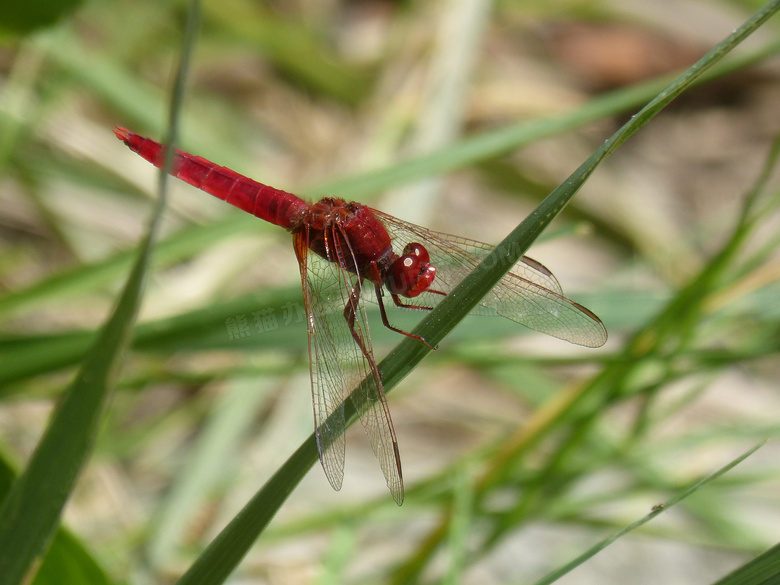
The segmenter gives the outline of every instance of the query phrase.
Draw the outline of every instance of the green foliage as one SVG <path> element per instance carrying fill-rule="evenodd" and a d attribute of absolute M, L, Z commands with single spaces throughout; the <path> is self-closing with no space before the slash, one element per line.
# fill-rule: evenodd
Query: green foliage
<path fill-rule="evenodd" d="M 41 0 L 34 2 L 26 2 L 22 0 L 7 0 L 0 5 L 0 29 L 5 31 L 23 34 L 38 29 L 50 26 L 54 24 L 76 10 L 82 4 L 82 0 Z"/>
<path fill-rule="evenodd" d="M 18 435 L 3 431 L 0 484 L 0 583 L 17 583 L 34 572 L 34 584 L 137 582 L 222 583 L 233 573 L 271 565 L 263 551 L 327 534 L 331 545 L 307 550 L 322 582 L 471 582 L 470 571 L 509 549 L 517 558 L 511 580 L 548 583 L 579 567 L 641 525 L 643 538 L 730 550 L 737 564 L 769 548 L 779 536 L 757 530 L 738 506 L 743 493 L 755 504 L 778 483 L 777 466 L 766 460 L 741 472 L 746 449 L 778 434 L 776 419 L 681 421 L 721 381 L 748 371 L 758 380 L 772 379 L 780 346 L 777 269 L 777 139 L 741 183 L 745 193 L 714 229 L 703 220 L 668 247 L 679 254 L 699 252 L 685 270 L 673 271 L 632 231 L 653 218 L 621 224 L 618 197 L 612 215 L 578 205 L 574 195 L 624 142 L 697 84 L 725 81 L 778 53 L 774 38 L 732 57 L 728 54 L 778 10 L 774 1 L 677 78 L 661 76 L 595 95 L 580 105 L 518 121 L 512 117 L 462 130 L 457 78 L 448 87 L 446 74 L 469 64 L 449 61 L 447 51 L 431 56 L 432 76 L 454 94 L 432 97 L 430 110 L 392 99 L 415 79 L 402 72 L 421 56 L 413 20 L 426 18 L 414 5 L 399 6 L 387 21 L 410 35 L 372 58 L 370 43 L 354 54 L 335 40 L 343 16 L 319 7 L 300 15 L 236 0 L 207 6 L 198 46 L 190 36 L 185 51 L 195 50 L 193 78 L 183 110 L 182 147 L 285 189 L 368 200 L 379 192 L 452 172 L 473 190 L 522 184 L 550 194 L 495 250 L 507 256 L 470 275 L 434 312 L 408 322 L 439 351 L 375 327 L 371 332 L 378 355 L 387 391 L 406 377 L 420 386 L 390 402 L 396 422 L 419 419 L 427 439 L 411 448 L 401 432 L 401 456 L 454 446 L 455 455 L 407 475 L 407 503 L 397 511 L 389 495 L 352 497 L 305 488 L 318 454 L 309 429 L 304 324 L 296 322 L 234 340 L 225 335 L 225 319 L 267 308 L 291 308 L 300 303 L 290 245 L 256 220 L 207 203 L 175 204 L 166 213 L 170 221 L 151 259 L 151 235 L 136 252 L 137 228 L 149 204 L 135 159 L 108 142 L 115 122 L 161 139 L 167 75 L 180 41 L 177 6 L 136 2 L 132 8 L 94 4 L 74 23 L 27 40 L 16 54 L 2 91 L 0 158 L 5 192 L 16 194 L 10 217 L 28 217 L 19 199 L 36 210 L 35 230 L 21 222 L 3 231 L 0 283 L 9 291 L 0 297 L 0 413 L 15 424 L 15 413 L 45 397 L 57 403 L 31 456 Z M 550 355 L 517 352 L 518 328 L 495 320 L 461 320 L 558 215 L 600 227 L 601 242 L 620 260 L 615 273 L 654 275 L 638 287 L 620 287 L 606 277 L 580 299 L 604 318 L 613 339 L 604 351 Z M 123 532 L 104 538 L 81 521 L 82 543 L 60 524 L 65 503 L 80 507 L 79 494 L 100 467 L 127 470 L 144 495 L 127 506 L 134 511 Z M 647 103 L 566 179 L 546 177 L 518 156 L 562 137 L 579 145 L 591 126 L 632 112 Z M 538 527 L 555 527 L 572 540 L 535 566 L 512 541 Z M 356 126 L 376 131 L 364 160 L 317 155 L 328 132 L 354 138 Z M 776 546 L 718 583 L 765 583 L 778 576 Z M 474 417 L 462 422 L 426 405 L 440 378 L 453 382 L 452 411 Z M 429 207 L 444 215 L 458 200 L 437 201 L 434 188 L 410 199 L 409 212 Z M 388 541 L 387 561 L 361 569 L 373 533 Z M 493 30 L 500 39 L 524 15 L 505 2 Z M 149 280 L 149 315 L 134 325 L 143 280 Z M 106 409 L 116 367 L 129 350 L 119 389 Z M 421 131 L 423 147 L 415 148 L 416 118 L 445 126 Z M 458 26 L 482 39 L 489 37 L 476 17 Z M 491 199 L 474 197 L 475 219 Z M 295 173 L 306 165 L 320 169 L 319 176 Z M 667 515 L 687 520 L 679 525 L 660 524 Z M 481 398 L 457 412 L 474 389 Z M 595 21 L 606 16 L 574 3 Z M 114 209 L 120 209 L 127 223 L 113 224 Z M 18 475 L 8 461 L 27 459 Z M 252 496 L 257 475 L 268 481 Z M 286 263 L 292 278 L 275 277 Z M 115 297 L 120 299 L 111 317 L 104 317 Z M 451 138 L 425 143 L 431 135 Z"/>

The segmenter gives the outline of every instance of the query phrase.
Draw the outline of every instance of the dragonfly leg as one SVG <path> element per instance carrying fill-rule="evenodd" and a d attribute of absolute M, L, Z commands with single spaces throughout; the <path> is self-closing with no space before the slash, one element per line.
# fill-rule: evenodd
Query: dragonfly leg
<path fill-rule="evenodd" d="M 372 352 L 370 352 L 363 338 L 355 327 L 357 307 L 361 293 L 360 285 L 355 285 L 352 290 L 349 298 L 344 310 L 343 314 L 354 341 L 360 348 L 363 355 L 369 363 L 372 371 L 378 373 L 378 369 L 374 360 Z"/>
<path fill-rule="evenodd" d="M 384 326 L 395 332 L 418 340 L 431 349 L 436 349 L 436 347 L 429 344 L 423 337 L 392 326 L 389 322 L 383 301 L 382 288 L 381 286 L 375 285 L 377 301 L 379 305 L 381 318 Z M 415 308 L 427 310 L 432 310 L 430 307 L 419 307 L 402 304 L 396 295 L 392 294 L 395 304 L 401 307 L 408 308 Z"/>
<path fill-rule="evenodd" d="M 371 261 L 370 268 L 372 276 L 371 280 L 374 284 L 376 297 L 380 310 L 381 318 L 384 326 L 395 332 L 418 340 L 431 349 L 437 349 L 430 345 L 423 337 L 403 330 L 395 327 L 390 324 L 384 305 L 382 288 L 383 286 L 383 279 L 376 263 Z M 397 294 L 391 293 L 394 302 L 397 306 L 405 308 L 429 310 L 433 308 L 420 306 L 403 304 Z"/>
<path fill-rule="evenodd" d="M 430 311 L 434 308 L 422 305 L 407 304 L 403 302 L 398 294 L 391 293 L 391 297 L 395 305 L 401 308 L 407 309 L 420 310 L 425 310 Z M 446 297 L 446 294 L 438 291 L 432 290 L 425 291 L 435 294 L 439 294 Z"/>

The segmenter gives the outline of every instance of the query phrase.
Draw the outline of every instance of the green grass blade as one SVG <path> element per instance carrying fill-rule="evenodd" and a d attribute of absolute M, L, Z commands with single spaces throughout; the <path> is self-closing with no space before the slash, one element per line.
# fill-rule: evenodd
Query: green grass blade
<path fill-rule="evenodd" d="M 64 583 L 71 585 L 109 585 L 112 581 L 103 569 L 89 553 L 78 539 L 63 528 L 60 528 L 55 535 L 44 559 L 31 585 L 60 585 Z"/>
<path fill-rule="evenodd" d="M 262 3 L 247 3 L 232 1 L 206 5 L 207 15 L 211 24 L 223 26 L 237 41 L 249 43 L 269 58 L 281 69 L 306 86 L 351 105 L 358 104 L 368 91 L 370 86 L 369 72 L 357 70 L 352 66 L 341 64 L 337 54 L 325 54 L 325 47 L 306 27 L 302 27 L 298 21 L 283 16 L 277 12 L 264 7 Z M 296 50 L 289 50 L 292 44 Z"/>
<path fill-rule="evenodd" d="M 675 98 L 701 77 L 704 72 L 720 60 L 778 10 L 780 0 L 766 6 L 671 84 L 617 132 L 568 179 L 548 196 L 496 249 L 493 253 L 424 319 L 414 331 L 433 345 L 438 344 L 514 264 L 573 196 L 601 162 Z M 213 585 L 225 581 L 290 494 L 317 459 L 315 442 L 312 434 L 213 541 L 179 581 L 179 585 Z M 386 391 L 391 390 L 431 350 L 416 340 L 407 337 L 379 364 Z M 351 425 L 356 417 L 350 401 L 346 401 L 345 412 Z"/>
<path fill-rule="evenodd" d="M 141 249 L 138 259 L 116 308 L 91 348 L 76 378 L 66 391 L 28 465 L 14 483 L 0 510 L 0 585 L 14 585 L 19 583 L 45 548 L 58 525 L 61 512 L 89 454 L 96 435 L 102 411 L 115 378 L 120 356 L 128 343 L 140 302 L 142 288 L 152 244 L 151 238 L 147 237 Z"/>
<path fill-rule="evenodd" d="M 97 432 L 102 411 L 116 376 L 119 358 L 128 343 L 140 302 L 143 283 L 152 247 L 152 237 L 147 237 L 141 249 L 138 259 L 116 308 L 91 348 L 76 378 L 66 391 L 28 465 L 14 483 L 0 510 L 0 585 L 15 585 L 21 582 L 39 555 L 43 552 L 57 527 L 62 510 L 88 457 Z"/>
<path fill-rule="evenodd" d="M 107 574 L 77 537 L 73 535 L 61 526 L 54 536 L 48 552 L 35 577 L 32 585 L 41 585 L 56 584 L 65 582 L 71 585 L 108 585 L 111 581 Z M 0 502 L 5 498 L 18 474 L 15 469 L 0 448 Z"/>
<path fill-rule="evenodd" d="M 412 331 L 427 340 L 434 347 L 453 329 L 519 259 L 554 218 L 564 207 L 594 171 L 597 166 L 674 99 L 687 89 L 710 68 L 758 28 L 780 8 L 780 0 L 776 0 L 767 5 L 673 82 L 611 137 L 568 178 L 547 197 L 513 232 L 508 235 L 482 263 L 468 276 Z M 431 349 L 411 338 L 405 338 L 380 365 L 386 389 L 393 388 Z"/>
<path fill-rule="evenodd" d="M 467 565 L 466 561 L 469 551 L 469 537 L 473 530 L 474 520 L 474 497 L 473 488 L 466 473 L 459 473 L 456 478 L 454 489 L 453 512 L 448 526 L 449 530 L 447 545 L 447 550 L 449 565 L 443 585 L 455 585 L 461 582 Z"/>
<path fill-rule="evenodd" d="M 297 485 L 317 460 L 318 456 L 315 438 L 313 433 L 288 459 L 262 488 L 243 508 L 209 545 L 196 561 L 178 581 L 178 585 L 202 585 L 224 583 Z"/>
<path fill-rule="evenodd" d="M 732 469 L 750 456 L 766 443 L 762 442 L 716 471 L 702 479 L 667 502 L 639 520 L 627 526 L 593 546 L 575 559 L 537 581 L 535 585 L 549 585 L 571 571 L 626 534 L 638 528 L 669 508 L 683 500 Z"/>
<path fill-rule="evenodd" d="M 716 582 L 712 585 L 771 585 L 780 582 L 780 543 Z"/>
<path fill-rule="evenodd" d="M 59 524 L 62 510 L 88 457 L 97 434 L 103 409 L 115 380 L 121 355 L 129 343 L 141 300 L 144 282 L 165 206 L 167 174 L 160 172 L 160 197 L 151 219 L 148 231 L 141 245 L 137 259 L 115 309 L 90 349 L 78 374 L 63 396 L 26 468 L 13 483 L 0 508 L 0 585 L 18 585 L 31 572 L 38 557 L 43 553 L 53 537 Z M 183 81 L 192 43 L 185 44 L 171 110 L 171 142 L 175 142 L 176 119 L 183 94 Z M 190 38 L 197 23 L 197 2 L 193 2 L 186 34 Z"/>
<path fill-rule="evenodd" d="M 390 167 L 347 178 L 333 180 L 308 191 L 312 194 L 327 194 L 336 193 L 345 198 L 357 198 L 392 188 L 439 173 L 450 172 L 492 158 L 498 157 L 539 140 L 562 134 L 596 121 L 631 110 L 646 103 L 661 92 L 672 87 L 672 78 L 667 75 L 646 82 L 615 90 L 594 98 L 579 108 L 552 117 L 523 121 L 509 126 L 480 133 L 429 153 L 395 164 Z M 751 52 L 732 59 L 727 63 L 720 63 L 690 80 L 691 85 L 720 77 L 762 61 L 780 52 L 780 39 Z"/>

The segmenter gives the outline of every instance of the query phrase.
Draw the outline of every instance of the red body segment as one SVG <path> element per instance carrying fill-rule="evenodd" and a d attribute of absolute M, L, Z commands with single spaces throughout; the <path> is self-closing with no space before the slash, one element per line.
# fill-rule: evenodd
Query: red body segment
<path fill-rule="evenodd" d="M 176 177 L 208 193 L 266 221 L 289 230 L 300 224 L 309 204 L 294 194 L 277 189 L 255 181 L 226 168 L 215 164 L 202 157 L 191 155 L 176 148 L 171 174 Z M 159 168 L 164 166 L 165 151 L 163 145 L 122 128 L 116 128 L 114 132 L 130 149 Z"/>

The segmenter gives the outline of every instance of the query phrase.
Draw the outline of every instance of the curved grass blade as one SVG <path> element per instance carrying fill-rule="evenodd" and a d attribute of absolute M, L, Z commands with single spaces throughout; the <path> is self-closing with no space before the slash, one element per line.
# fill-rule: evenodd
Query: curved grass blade
<path fill-rule="evenodd" d="M 673 77 L 665 75 L 645 82 L 618 89 L 596 97 L 574 110 L 550 117 L 524 121 L 508 126 L 479 133 L 427 154 L 397 163 L 390 167 L 347 178 L 338 178 L 328 182 L 312 193 L 336 193 L 345 198 L 358 198 L 392 188 L 437 174 L 451 171 L 506 154 L 545 138 L 556 136 L 605 118 L 630 111 L 672 87 Z M 694 85 L 715 79 L 775 56 L 780 50 L 780 39 L 748 53 L 742 54 L 716 66 L 707 66 L 706 73 L 696 76 L 689 84 Z"/>
<path fill-rule="evenodd" d="M 268 524 L 297 485 L 318 460 L 318 451 L 313 433 L 288 459 L 210 544 L 181 578 L 177 581 L 177 585 L 200 585 L 224 583 L 243 558 L 263 530 Z"/>
<path fill-rule="evenodd" d="M 60 585 L 64 583 L 71 585 L 111 585 L 113 582 L 107 574 L 78 539 L 61 526 L 54 536 L 52 543 L 31 585 Z"/>
<path fill-rule="evenodd" d="M 780 0 L 769 3 L 675 80 L 612 136 L 571 175 L 560 185 L 514 230 L 500 243 L 490 255 L 423 319 L 413 333 L 422 337 L 432 346 L 436 345 L 463 319 L 530 247 L 533 242 L 560 212 L 599 165 L 623 143 L 649 121 L 674 99 L 691 86 L 711 67 L 725 56 L 780 9 Z M 431 349 L 411 338 L 405 338 L 380 365 L 386 389 L 393 388 Z"/>
<path fill-rule="evenodd" d="M 140 302 L 142 289 L 151 250 L 154 231 L 150 231 L 141 247 L 138 260 L 130 276 L 113 314 L 90 349 L 76 378 L 66 391 L 26 468 L 16 480 L 0 508 L 0 585 L 14 585 L 20 583 L 47 546 L 59 523 L 62 510 L 88 457 L 97 432 L 102 412 L 117 373 L 119 358 L 128 343 Z"/>
<path fill-rule="evenodd" d="M 80 540 L 63 527 L 59 527 L 54 535 L 46 557 L 38 570 L 32 585 L 46 585 L 66 582 L 70 585 L 108 585 L 112 582 L 104 570 Z M 0 502 L 5 498 L 17 476 L 17 471 L 15 467 L 0 449 Z"/>
<path fill-rule="evenodd" d="M 712 585 L 769 585 L 780 582 L 780 543 L 773 547 L 752 560 L 716 582 Z"/>
<path fill-rule="evenodd" d="M 674 99 L 700 78 L 702 74 L 757 29 L 780 8 L 780 0 L 775 0 L 766 6 L 679 77 L 618 131 L 578 169 L 556 189 L 446 298 L 414 329 L 414 333 L 423 337 L 432 345 L 438 344 L 514 264 L 573 196 L 601 162 Z M 209 545 L 203 553 L 178 582 L 179 585 L 212 585 L 222 583 L 226 580 L 308 470 L 317 461 L 316 440 L 311 435 Z M 379 365 L 386 392 L 390 390 L 431 350 L 414 339 L 406 338 Z M 345 400 L 345 412 L 350 426 L 357 419 L 351 400 Z"/>
<path fill-rule="evenodd" d="M 27 466 L 11 487 L 0 508 L 0 585 L 18 585 L 32 571 L 38 558 L 46 549 L 59 526 L 61 514 L 94 442 L 104 406 L 116 377 L 120 357 L 128 344 L 141 300 L 143 287 L 166 201 L 167 173 L 160 172 L 160 196 L 135 264 L 115 309 L 88 353 L 78 374 L 63 396 Z M 172 102 L 169 143 L 175 143 L 176 122 L 183 94 L 183 85 L 189 59 L 189 50 L 193 45 L 190 39 L 190 44 L 185 43 Z M 186 35 L 191 39 L 199 19 L 199 4 L 193 0 L 188 17 Z"/>
<path fill-rule="evenodd" d="M 654 508 L 648 515 L 616 532 L 607 538 L 601 541 L 567 564 L 537 581 L 535 585 L 549 585 L 574 569 L 623 536 L 648 522 L 656 516 L 676 504 L 685 499 L 711 482 L 728 472 L 761 448 L 767 442 L 765 441 L 753 447 L 726 465 L 697 482 L 693 485 L 667 502 Z"/>

